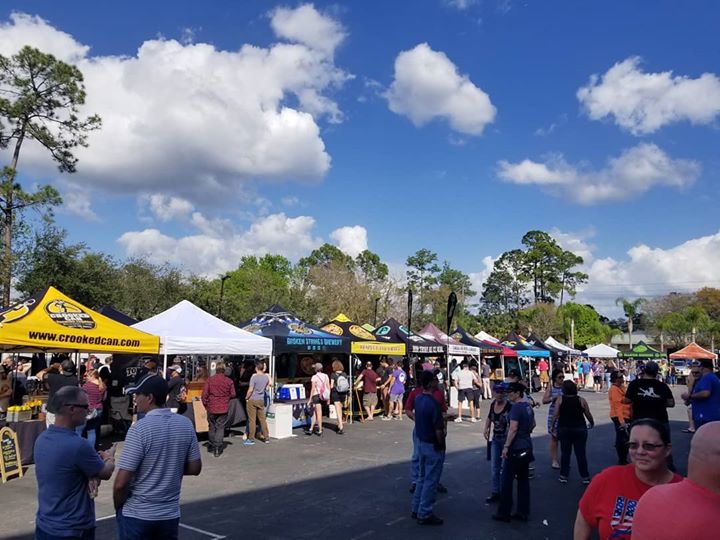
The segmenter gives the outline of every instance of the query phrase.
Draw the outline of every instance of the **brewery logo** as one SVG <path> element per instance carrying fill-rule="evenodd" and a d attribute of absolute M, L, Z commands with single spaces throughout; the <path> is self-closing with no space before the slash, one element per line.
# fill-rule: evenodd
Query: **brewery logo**
<path fill-rule="evenodd" d="M 342 328 L 334 323 L 330 323 L 322 327 L 322 330 L 331 333 L 335 335 L 342 336 L 344 332 Z"/>
<path fill-rule="evenodd" d="M 36 298 L 31 298 L 21 303 L 14 305 L 7 309 L 0 312 L 0 325 L 17 321 L 27 315 L 33 308 L 36 302 Z"/>
<path fill-rule="evenodd" d="M 45 305 L 45 311 L 54 322 L 68 328 L 81 329 L 93 329 L 96 325 L 91 316 L 78 306 L 66 300 L 57 299 L 49 301 Z"/>
<path fill-rule="evenodd" d="M 357 325 L 351 325 L 349 329 L 350 333 L 357 337 L 361 339 L 370 340 L 375 340 L 375 337 L 369 332 L 363 328 Z"/>
<path fill-rule="evenodd" d="M 298 334 L 308 335 L 313 333 L 313 331 L 305 326 L 304 324 L 300 323 L 292 323 L 288 325 L 289 330 Z"/>
<path fill-rule="evenodd" d="M 391 329 L 388 325 L 386 325 L 379 328 L 375 331 L 375 335 L 378 336 L 385 336 L 390 333 Z"/>

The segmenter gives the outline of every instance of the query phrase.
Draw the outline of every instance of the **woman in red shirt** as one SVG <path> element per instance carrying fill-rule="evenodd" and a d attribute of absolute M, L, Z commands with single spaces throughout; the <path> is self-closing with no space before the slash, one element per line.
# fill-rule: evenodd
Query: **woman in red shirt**
<path fill-rule="evenodd" d="M 668 459 L 671 454 L 670 433 L 665 425 L 653 419 L 641 419 L 633 423 L 630 432 L 628 446 L 632 464 L 621 466 L 612 466 L 595 476 L 580 501 L 574 529 L 574 540 L 589 540 L 593 529 L 598 529 L 600 540 L 630 540 L 632 533 L 632 525 L 637 504 L 641 496 L 654 486 L 682 481 L 682 477 L 669 470 Z"/>

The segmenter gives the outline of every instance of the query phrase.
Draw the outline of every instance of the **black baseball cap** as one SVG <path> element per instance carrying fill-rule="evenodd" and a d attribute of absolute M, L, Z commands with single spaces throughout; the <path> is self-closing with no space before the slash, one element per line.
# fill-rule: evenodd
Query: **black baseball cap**
<path fill-rule="evenodd" d="M 134 394 L 151 395 L 155 398 L 155 403 L 160 406 L 164 405 L 169 391 L 168 385 L 162 376 L 155 374 L 149 374 L 141 379 L 137 384 L 128 388 L 126 392 L 128 394 Z"/>
<path fill-rule="evenodd" d="M 507 392 L 514 392 L 522 394 L 525 392 L 525 387 L 523 384 L 514 382 L 512 383 L 508 383 L 507 388 Z"/>

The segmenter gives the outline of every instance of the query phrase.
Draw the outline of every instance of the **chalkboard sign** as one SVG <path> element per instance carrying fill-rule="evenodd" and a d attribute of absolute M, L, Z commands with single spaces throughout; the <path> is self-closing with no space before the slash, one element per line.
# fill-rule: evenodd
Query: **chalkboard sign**
<path fill-rule="evenodd" d="M 10 427 L 5 427 L 0 430 L 0 475 L 3 483 L 7 482 L 9 478 L 16 475 L 22 478 L 23 474 L 20 451 L 16 433 Z"/>

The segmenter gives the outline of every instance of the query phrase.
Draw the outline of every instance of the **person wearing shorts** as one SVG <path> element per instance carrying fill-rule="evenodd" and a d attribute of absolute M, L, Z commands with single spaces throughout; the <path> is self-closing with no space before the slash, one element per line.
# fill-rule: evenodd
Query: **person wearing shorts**
<path fill-rule="evenodd" d="M 405 384 L 407 379 L 407 375 L 403 369 L 402 361 L 397 361 L 395 365 L 394 369 L 390 375 L 389 383 L 390 389 L 389 397 L 390 403 L 390 412 L 393 419 L 402 420 L 403 408 L 403 399 L 405 391 Z"/>
<path fill-rule="evenodd" d="M 463 360 L 460 365 L 460 369 L 454 373 L 454 381 L 458 391 L 458 416 L 455 420 L 456 423 L 462 423 L 462 402 L 467 401 L 469 405 L 471 422 L 476 422 L 475 416 L 474 399 L 474 375 L 469 369 L 469 365 L 467 360 Z"/>
<path fill-rule="evenodd" d="M 477 421 L 482 421 L 480 405 L 483 398 L 483 389 L 477 365 L 473 364 L 470 368 L 470 370 L 474 377 L 473 386 L 473 403 L 475 411 L 475 415 L 474 416 Z"/>
<path fill-rule="evenodd" d="M 373 420 L 375 408 L 378 402 L 377 395 L 377 385 L 380 380 L 380 376 L 373 370 L 373 364 L 367 361 L 365 369 L 360 374 L 357 379 L 356 384 L 357 388 L 362 388 L 363 392 L 363 406 L 367 414 L 368 420 Z"/>

